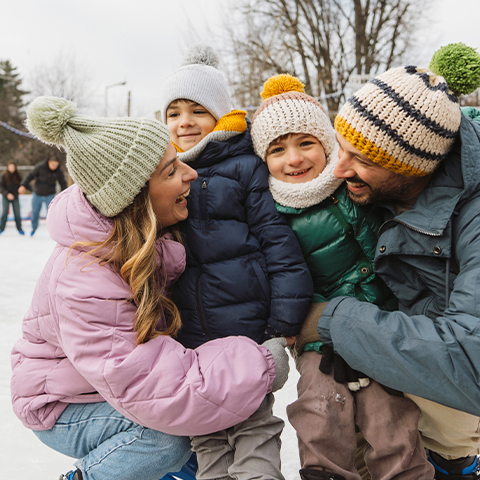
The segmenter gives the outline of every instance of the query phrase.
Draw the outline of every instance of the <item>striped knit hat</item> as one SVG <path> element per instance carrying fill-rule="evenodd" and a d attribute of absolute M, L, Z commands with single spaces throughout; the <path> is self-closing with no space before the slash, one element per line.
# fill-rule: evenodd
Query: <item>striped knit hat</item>
<path fill-rule="evenodd" d="M 169 129 L 160 121 L 143 118 L 96 118 L 76 114 L 77 106 L 72 102 L 58 97 L 39 97 L 29 105 L 27 112 L 27 129 L 45 143 L 65 147 L 67 154 L 67 167 L 73 180 L 80 188 L 91 204 L 107 217 L 114 217 L 130 204 L 146 184 L 162 158 L 170 141 Z"/>
<path fill-rule="evenodd" d="M 167 77 L 161 86 L 160 101 L 161 119 L 166 123 L 166 112 L 168 107 L 173 101 L 181 99 L 193 101 L 206 108 L 213 117 L 218 120 L 231 111 L 232 107 L 226 81 L 221 71 L 217 69 L 219 62 L 218 54 L 208 45 L 203 43 L 192 44 L 185 54 L 182 61 L 182 66 Z"/>
<path fill-rule="evenodd" d="M 294 133 L 305 133 L 314 136 L 321 142 L 328 160 L 335 148 L 335 134 L 329 118 L 321 104 L 312 97 L 304 93 L 304 86 L 297 78 L 287 74 L 283 74 L 272 77 L 266 81 L 261 95 L 263 99 L 262 104 L 256 112 L 252 122 L 251 135 L 256 154 L 265 161 L 266 153 L 271 142 L 283 135 Z"/>
<path fill-rule="evenodd" d="M 475 90 L 480 84 L 480 55 L 473 49 L 460 43 L 443 47 L 435 53 L 429 68 L 421 68 L 414 66 L 408 66 L 391 69 L 373 79 L 353 95 L 341 109 L 335 121 L 335 129 L 353 146 L 374 162 L 398 174 L 410 176 L 425 176 L 434 171 L 450 150 L 458 134 L 461 120 L 461 112 L 457 96 Z"/>

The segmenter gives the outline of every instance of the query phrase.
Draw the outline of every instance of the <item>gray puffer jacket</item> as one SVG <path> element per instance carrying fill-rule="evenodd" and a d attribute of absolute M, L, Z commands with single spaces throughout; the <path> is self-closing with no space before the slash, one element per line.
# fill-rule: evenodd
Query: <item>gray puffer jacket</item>
<path fill-rule="evenodd" d="M 459 139 L 448 157 L 435 173 L 429 185 L 420 195 L 412 209 L 396 216 L 392 205 L 384 210 L 386 220 L 380 230 L 374 265 L 377 271 L 399 300 L 401 311 L 391 312 L 380 311 L 377 306 L 346 297 L 340 297 L 329 302 L 318 322 L 318 331 L 323 341 L 332 340 L 335 349 L 350 365 L 385 385 L 401 391 L 417 395 L 475 415 L 480 415 L 480 123 L 462 115 Z"/>

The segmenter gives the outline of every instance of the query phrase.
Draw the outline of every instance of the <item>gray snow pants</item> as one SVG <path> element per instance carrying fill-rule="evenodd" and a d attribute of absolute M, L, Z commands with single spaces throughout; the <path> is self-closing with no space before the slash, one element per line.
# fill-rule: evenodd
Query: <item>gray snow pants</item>
<path fill-rule="evenodd" d="M 274 397 L 270 392 L 265 398 L 256 412 L 246 420 L 230 428 L 209 435 L 192 437 L 191 442 L 193 451 L 197 454 L 198 468 L 196 476 L 197 480 L 225 480 L 229 479 L 242 480 L 284 480 L 281 470 L 280 451 L 281 443 L 280 436 L 284 426 L 283 420 L 274 416 L 272 412 Z"/>

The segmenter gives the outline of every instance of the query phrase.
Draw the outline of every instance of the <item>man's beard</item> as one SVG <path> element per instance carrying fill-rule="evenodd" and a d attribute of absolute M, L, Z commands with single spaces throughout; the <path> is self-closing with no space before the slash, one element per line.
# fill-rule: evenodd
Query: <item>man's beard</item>
<path fill-rule="evenodd" d="M 363 181 L 360 177 L 357 176 L 347 179 L 351 182 L 365 185 L 368 189 L 368 192 L 357 195 L 348 189 L 348 194 L 351 200 L 357 205 L 362 206 L 373 204 L 382 204 L 386 202 L 400 200 L 407 197 L 414 181 L 414 177 L 401 176 L 392 172 L 392 176 L 385 181 L 383 185 L 374 189 L 370 185 Z"/>

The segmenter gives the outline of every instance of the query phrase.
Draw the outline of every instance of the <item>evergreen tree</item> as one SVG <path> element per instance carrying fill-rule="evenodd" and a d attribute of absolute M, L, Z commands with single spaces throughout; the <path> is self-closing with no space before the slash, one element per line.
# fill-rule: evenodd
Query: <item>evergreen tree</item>
<path fill-rule="evenodd" d="M 25 129 L 23 123 L 25 116 L 22 110 L 24 105 L 22 97 L 27 93 L 20 88 L 22 81 L 14 66 L 8 60 L 0 61 L 0 122 L 4 122 L 14 128 L 24 131 Z M 9 130 L 0 124 L 0 164 L 6 164 L 10 157 L 18 148 L 22 148 L 22 141 L 24 137 L 19 136 Z"/>

